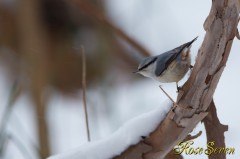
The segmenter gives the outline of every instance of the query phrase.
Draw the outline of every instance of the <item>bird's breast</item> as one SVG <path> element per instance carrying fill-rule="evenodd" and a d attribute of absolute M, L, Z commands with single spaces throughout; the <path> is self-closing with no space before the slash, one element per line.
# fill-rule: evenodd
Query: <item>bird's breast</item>
<path fill-rule="evenodd" d="M 155 76 L 155 80 L 159 81 L 160 82 L 166 83 L 177 82 L 181 80 L 185 75 L 188 71 L 190 66 L 190 57 L 189 57 L 184 60 L 179 60 L 181 61 L 176 60 L 172 61 L 166 69 L 161 75 L 157 77 L 158 76 Z"/>

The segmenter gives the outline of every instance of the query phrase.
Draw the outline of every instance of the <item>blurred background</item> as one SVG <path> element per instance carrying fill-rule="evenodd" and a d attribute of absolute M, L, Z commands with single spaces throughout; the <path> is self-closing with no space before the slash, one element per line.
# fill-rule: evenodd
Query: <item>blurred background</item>
<path fill-rule="evenodd" d="M 82 53 L 86 55 L 86 97 L 89 120 L 90 133 L 92 141 L 107 137 L 130 119 L 160 106 L 167 98 L 160 90 L 157 82 L 132 73 L 137 67 L 139 61 L 145 56 L 156 55 L 174 48 L 199 36 L 198 40 L 192 46 L 192 64 L 194 64 L 196 56 L 205 35 L 203 24 L 210 10 L 211 0 L 185 0 L 181 1 L 173 0 L 117 0 L 21 0 L 0 0 L 0 159 L 41 159 L 53 154 L 61 153 L 88 142 L 87 137 L 83 104 L 82 73 Z M 237 122 L 240 118 L 237 110 L 239 106 L 238 95 L 240 77 L 239 72 L 240 47 L 239 42 L 235 39 L 229 59 L 214 96 L 220 120 L 223 124 L 229 125 L 229 131 L 225 133 L 226 139 L 226 146 L 236 148 L 236 154 L 226 158 L 237 159 L 240 155 L 239 149 L 240 143 L 240 129 Z M 175 99 L 177 95 L 175 84 L 164 84 L 163 88 Z M 195 147 L 206 147 L 205 133 L 195 140 Z M 200 130 L 204 131 L 203 125 L 199 124 L 193 131 L 194 135 Z M 189 77 L 189 73 L 179 84 L 183 84 Z M 207 156 L 200 155 L 193 158 L 207 158 Z M 192 156 L 185 156 L 185 158 L 192 158 Z"/>

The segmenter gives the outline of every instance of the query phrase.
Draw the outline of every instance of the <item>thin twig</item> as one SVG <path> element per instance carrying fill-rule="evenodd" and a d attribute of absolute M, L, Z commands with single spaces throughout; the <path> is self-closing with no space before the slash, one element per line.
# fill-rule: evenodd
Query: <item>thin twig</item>
<path fill-rule="evenodd" d="M 90 142 L 91 139 L 90 138 L 89 122 L 88 117 L 87 105 L 86 100 L 86 61 L 84 48 L 85 47 L 81 46 L 82 56 L 82 81 L 83 97 L 83 103 L 85 116 L 85 120 L 86 124 L 87 132 L 88 141 Z"/>
<path fill-rule="evenodd" d="M 175 105 L 176 105 L 175 101 L 169 96 L 171 95 L 167 95 L 169 94 L 160 86 L 162 85 L 159 85 L 160 88 L 163 92 L 174 104 Z"/>

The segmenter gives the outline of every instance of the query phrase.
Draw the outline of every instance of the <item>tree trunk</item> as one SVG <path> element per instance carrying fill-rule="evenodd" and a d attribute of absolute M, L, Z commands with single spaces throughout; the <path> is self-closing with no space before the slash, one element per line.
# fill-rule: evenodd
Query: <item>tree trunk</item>
<path fill-rule="evenodd" d="M 149 137 L 139 143 L 128 148 L 120 155 L 114 158 L 121 159 L 163 159 L 173 148 L 176 145 L 184 139 L 193 129 L 196 125 L 208 115 L 208 107 L 209 107 L 219 80 L 226 64 L 237 28 L 239 14 L 238 1 L 234 0 L 212 0 L 212 7 L 210 13 L 205 22 L 204 27 L 206 34 L 204 40 L 200 49 L 199 48 L 197 59 L 191 75 L 187 82 L 184 85 L 178 95 L 177 104 L 168 114 L 164 121 L 159 125 L 155 131 L 151 133 Z"/>

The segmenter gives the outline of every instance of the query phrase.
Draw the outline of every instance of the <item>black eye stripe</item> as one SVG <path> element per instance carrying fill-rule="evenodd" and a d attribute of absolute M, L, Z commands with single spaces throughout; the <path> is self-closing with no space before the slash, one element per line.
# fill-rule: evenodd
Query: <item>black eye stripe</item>
<path fill-rule="evenodd" d="M 155 59 L 141 67 L 141 68 L 138 69 L 138 71 L 140 71 L 146 68 L 150 65 L 155 62 L 157 58 L 155 58 Z"/>

